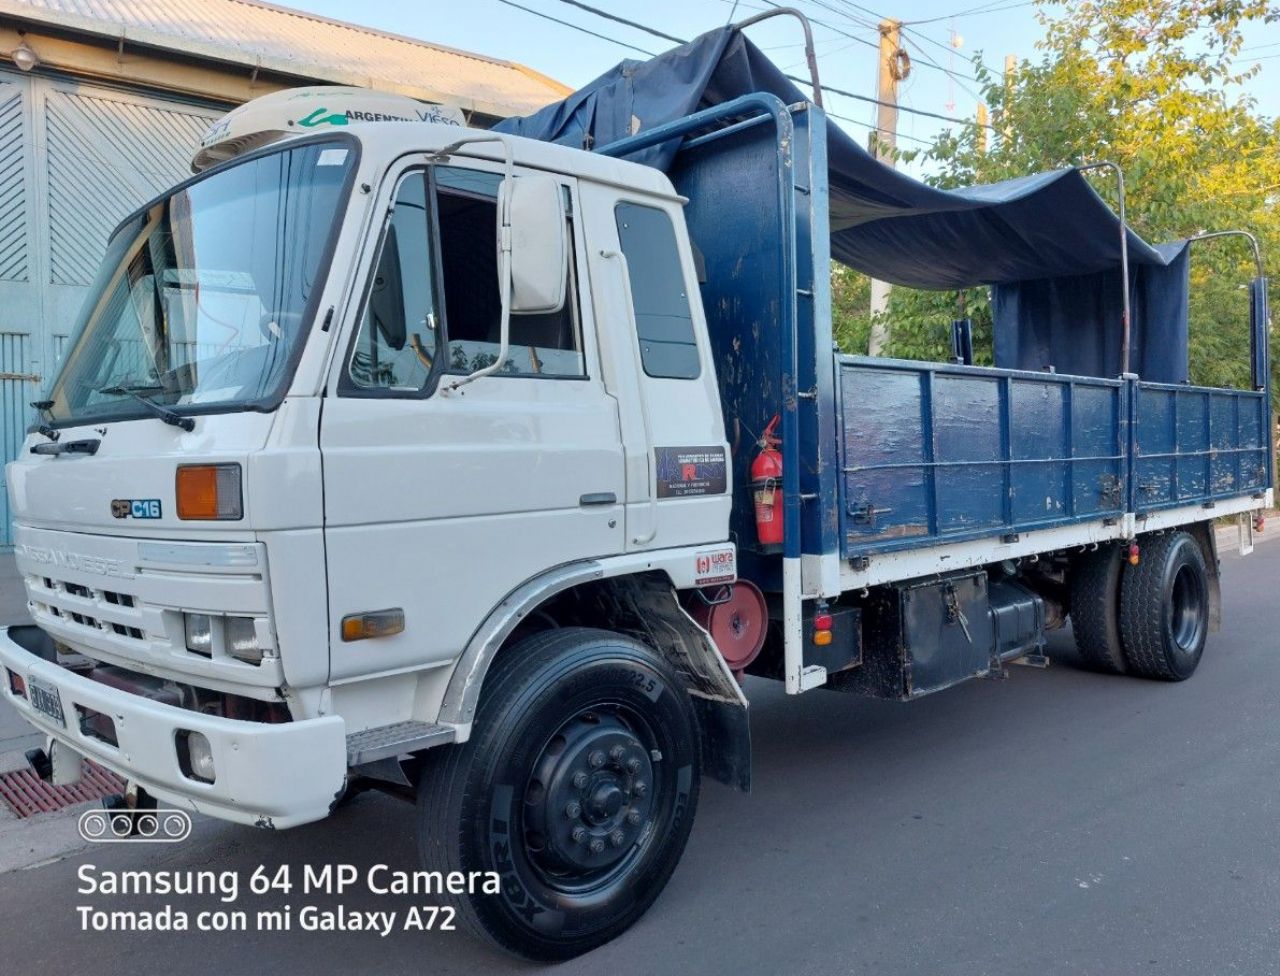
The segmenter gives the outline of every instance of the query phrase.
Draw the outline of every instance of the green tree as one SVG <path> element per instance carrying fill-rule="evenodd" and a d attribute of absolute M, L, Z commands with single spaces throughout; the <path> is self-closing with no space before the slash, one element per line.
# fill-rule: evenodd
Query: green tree
<path fill-rule="evenodd" d="M 1112 159 L 1125 169 L 1129 222 L 1144 238 L 1156 242 L 1181 238 L 1206 230 L 1237 228 L 1255 233 L 1273 272 L 1280 249 L 1280 122 L 1263 117 L 1238 89 L 1259 67 L 1240 68 L 1244 24 L 1280 21 L 1280 6 L 1266 0 L 1080 0 L 1064 10 L 1041 0 L 1039 18 L 1045 29 L 1036 58 L 1023 60 L 1009 79 L 995 73 L 977 56 L 976 72 L 996 135 L 972 125 L 945 132 L 921 156 L 933 165 L 933 184 L 946 187 L 994 181 L 1101 159 Z M 1192 264 L 1191 353 L 1193 383 L 1246 385 L 1248 374 L 1247 281 L 1253 276 L 1252 259 L 1241 243 L 1222 241 L 1195 246 Z M 946 358 L 948 323 L 960 306 L 955 293 L 930 293 L 894 288 L 888 310 L 894 326 L 890 354 L 915 358 Z M 990 309 L 984 297 L 970 293 L 966 299 L 978 334 L 989 343 Z M 1116 205 L 1114 182 L 1105 173 L 1089 176 L 1101 196 Z M 846 282 L 837 299 L 856 296 L 857 288 Z M 839 335 L 857 340 L 857 329 Z M 836 319 L 854 314 L 842 308 Z"/>

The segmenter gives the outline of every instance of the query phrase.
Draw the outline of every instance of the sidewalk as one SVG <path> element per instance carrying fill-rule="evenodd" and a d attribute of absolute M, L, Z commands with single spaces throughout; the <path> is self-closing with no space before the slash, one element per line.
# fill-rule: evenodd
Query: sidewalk
<path fill-rule="evenodd" d="M 26 607 L 26 598 L 22 582 L 17 570 L 14 555 L 10 553 L 0 553 L 0 627 L 27 622 L 29 619 Z"/>
<path fill-rule="evenodd" d="M 0 873 L 46 860 L 76 848 L 82 843 L 76 833 L 75 818 L 71 813 L 44 815 L 21 821 L 4 804 L 0 802 Z M 7 700 L 0 698 L 0 774 L 26 767 L 25 750 L 44 746 L 44 737 L 23 720 Z M 12 553 L 0 553 L 0 627 L 29 622 L 24 588 Z"/>
<path fill-rule="evenodd" d="M 25 763 L 24 752 L 28 749 L 44 745 L 43 736 L 32 729 L 5 700 L 0 699 L 0 773 L 23 767 Z M 0 627 L 28 622 L 25 592 L 12 553 L 0 553 Z"/>

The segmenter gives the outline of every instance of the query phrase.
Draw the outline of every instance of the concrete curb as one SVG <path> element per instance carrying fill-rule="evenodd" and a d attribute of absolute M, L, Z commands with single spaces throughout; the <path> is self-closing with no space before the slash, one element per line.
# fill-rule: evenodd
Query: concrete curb
<path fill-rule="evenodd" d="M 41 814 L 27 818 L 17 818 L 6 808 L 2 809 L 7 819 L 0 819 L 0 875 L 13 871 L 35 867 L 61 858 L 85 848 L 89 844 L 80 836 L 77 824 L 82 813 L 99 805 L 97 801 L 91 801 L 46 814 Z"/>

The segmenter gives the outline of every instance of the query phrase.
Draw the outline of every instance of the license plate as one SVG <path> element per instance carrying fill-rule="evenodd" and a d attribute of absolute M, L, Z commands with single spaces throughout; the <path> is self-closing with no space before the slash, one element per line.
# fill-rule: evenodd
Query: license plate
<path fill-rule="evenodd" d="M 35 678 L 28 678 L 28 691 L 30 700 L 35 709 L 57 722 L 60 727 L 65 728 L 66 723 L 58 689 Z"/>

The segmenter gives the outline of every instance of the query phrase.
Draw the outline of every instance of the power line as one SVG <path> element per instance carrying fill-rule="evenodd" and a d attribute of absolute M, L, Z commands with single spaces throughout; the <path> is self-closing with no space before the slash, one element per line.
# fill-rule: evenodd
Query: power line
<path fill-rule="evenodd" d="M 811 23 L 820 26 L 852 41 L 878 51 L 878 44 L 863 37 L 849 33 L 835 26 L 828 22 L 815 17 L 808 17 Z M 759 11 L 771 9 L 779 9 L 782 5 L 771 0 L 763 0 L 765 7 L 753 6 L 748 8 Z M 793 47 L 802 47 L 802 44 L 787 45 Z M 733 0 L 721 0 L 726 3 L 733 2 Z M 821 9 L 831 9 L 825 7 Z"/>
<path fill-rule="evenodd" d="M 829 111 L 825 112 L 829 117 L 845 122 L 861 126 L 874 131 L 879 132 L 883 131 L 877 125 Z M 895 136 L 901 139 L 907 139 L 914 142 L 929 146 L 933 146 L 933 141 L 899 132 Z"/>
<path fill-rule="evenodd" d="M 657 55 L 642 48 L 590 30 L 521 5 L 511 0 L 499 0 L 499 2 L 534 14 L 556 23 L 641 52 L 653 57 Z M 827 84 L 819 84 L 823 91 L 877 105 L 888 104 L 878 99 L 856 93 Z M 900 107 L 910 113 L 964 125 L 979 124 L 971 120 L 915 108 Z M 577 0 L 560 0 L 588 12 L 599 15 L 611 20 L 618 20 L 614 16 Z M 667 35 L 641 24 L 628 22 L 631 26 L 679 44 L 689 43 L 672 35 Z M 786 73 L 784 77 L 789 80 L 812 87 L 812 80 Z M 984 127 L 995 130 L 993 126 L 988 125 Z"/>
<path fill-rule="evenodd" d="M 912 22 L 902 22 L 902 29 L 907 32 L 917 37 L 954 54 L 970 64 L 975 64 L 974 59 L 956 51 L 948 45 L 911 26 Z M 849 0 L 839 0 L 844 6 L 858 10 L 877 18 L 880 20 L 889 19 L 865 6 Z M 856 23 L 863 23 L 851 14 L 845 14 Z M 819 2 L 819 0 L 812 0 L 812 2 Z M 1035 0 L 1028 0 L 1029 3 Z M 923 23 L 923 21 L 914 23 Z"/>
<path fill-rule="evenodd" d="M 816 17 L 807 18 L 814 24 L 825 28 L 839 35 L 878 51 L 878 44 L 852 34 Z M 821 0 L 807 0 L 822 9 L 827 10 L 839 16 L 848 18 L 854 23 L 872 30 L 879 31 L 878 25 L 874 25 L 850 16 L 847 12 L 832 7 Z M 923 66 L 938 70 L 958 80 L 962 79 L 976 83 L 977 79 L 966 75 L 961 75 L 941 65 L 926 56 L 924 56 Z M 951 48 L 920 32 L 912 30 L 904 25 L 903 29 L 950 51 Z M 778 9 L 781 5 L 771 0 L 762 0 L 771 8 Z M 981 96 L 966 88 L 965 90 L 974 98 L 981 100 Z M 961 59 L 973 63 L 973 59 L 960 54 Z M 784 47 L 798 47 L 803 45 L 796 44 L 794 45 L 787 45 Z M 722 2 L 730 3 L 730 0 L 722 0 Z M 919 110 L 903 109 L 909 111 L 917 111 Z M 754 7 L 758 10 L 765 8 Z M 949 119 L 953 121 L 960 121 L 953 119 Z M 1035 0 L 1028 0 L 1029 3 Z"/>
<path fill-rule="evenodd" d="M 918 42 L 912 41 L 920 58 L 922 58 L 925 66 L 934 67 L 951 77 L 965 92 L 978 101 L 984 101 L 983 97 L 965 84 L 965 81 L 977 81 L 938 63 L 919 46 Z"/>
<path fill-rule="evenodd" d="M 878 51 L 878 44 L 865 38 L 852 34 L 816 17 L 806 15 L 808 20 L 813 24 L 824 28 L 840 36 Z M 763 0 L 765 7 L 742 3 L 738 0 L 721 0 L 721 2 L 739 4 L 747 9 L 758 11 L 765 11 L 771 9 L 780 9 L 782 5 L 771 0 Z M 776 49 L 784 47 L 790 48 L 803 47 L 803 43 L 780 45 Z"/>
<path fill-rule="evenodd" d="M 923 19 L 903 22 L 903 26 L 927 24 L 966 16 L 998 12 L 1033 5 L 1038 1 L 1036 0 L 1022 0 L 1002 6 L 996 6 L 1002 0 L 992 0 L 994 1 L 979 7 L 950 14 Z"/>
<path fill-rule="evenodd" d="M 687 43 L 681 39 L 653 28 L 599 9 L 575 0 L 559 0 L 561 2 L 604 18 L 647 33 L 653 36 L 680 44 Z"/>
<path fill-rule="evenodd" d="M 921 39 L 949 52 L 970 64 L 976 66 L 976 62 L 974 58 L 965 55 L 956 50 L 949 45 L 909 26 L 904 25 L 903 30 L 917 38 Z"/>
<path fill-rule="evenodd" d="M 847 4 L 838 7 L 834 6 L 827 0 L 806 0 L 810 3 L 822 9 L 847 19 L 851 22 L 879 34 L 879 23 L 870 21 L 857 17 L 844 8 Z"/>
<path fill-rule="evenodd" d="M 511 0 L 498 0 L 498 2 L 534 15 L 562 26 L 568 27 L 583 33 L 633 50 L 651 57 L 656 57 L 656 53 L 626 42 L 599 33 L 534 9 L 522 5 Z"/>
<path fill-rule="evenodd" d="M 948 45 L 910 26 L 910 22 L 902 22 L 902 30 L 949 52 L 970 64 L 975 64 L 974 59 L 956 51 Z M 841 17 L 847 18 L 850 22 L 878 32 L 880 26 L 860 18 L 844 9 L 837 9 L 824 0 L 806 0 Z M 868 8 L 852 3 L 847 0 L 840 0 L 844 7 L 855 7 L 878 16 Z M 926 61 L 924 65 L 946 72 L 948 71 L 937 63 Z M 815 24 L 822 24 L 830 29 L 836 29 L 816 19 L 811 18 Z M 869 45 L 878 49 L 878 45 L 871 44 Z M 973 77 L 967 80 L 976 81 Z M 776 7 L 776 3 L 769 4 Z"/>

